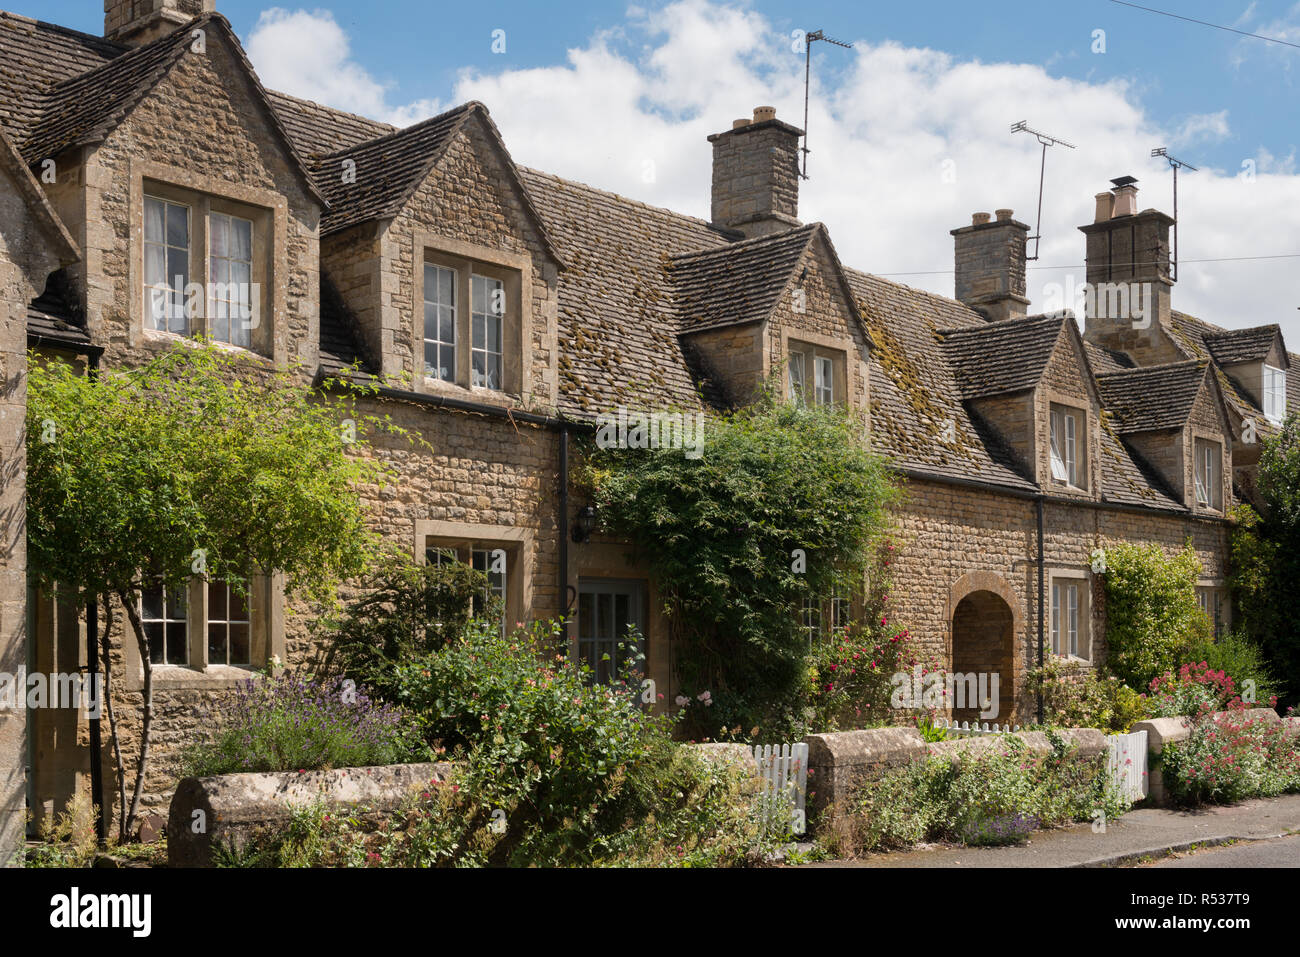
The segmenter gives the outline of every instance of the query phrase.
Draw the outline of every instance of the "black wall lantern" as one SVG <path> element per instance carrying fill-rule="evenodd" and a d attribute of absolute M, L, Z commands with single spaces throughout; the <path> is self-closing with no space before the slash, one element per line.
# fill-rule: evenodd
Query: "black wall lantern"
<path fill-rule="evenodd" d="M 596 523 L 596 511 L 593 505 L 585 505 L 578 513 L 572 528 L 572 539 L 574 543 L 585 544 L 589 542 Z"/>

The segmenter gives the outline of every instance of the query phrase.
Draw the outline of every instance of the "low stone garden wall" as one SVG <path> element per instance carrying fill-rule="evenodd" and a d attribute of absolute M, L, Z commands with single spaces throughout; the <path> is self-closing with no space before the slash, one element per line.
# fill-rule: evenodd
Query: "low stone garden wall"
<path fill-rule="evenodd" d="M 321 771 L 233 774 L 181 780 L 172 798 L 167 829 L 169 866 L 178 867 L 208 867 L 214 865 L 214 850 L 219 846 L 241 851 L 261 830 L 286 827 L 294 811 L 322 801 L 326 807 L 347 814 L 364 805 L 378 815 L 397 809 L 408 796 L 434 782 L 448 779 L 454 765 L 444 762 L 341 769 Z"/>
<path fill-rule="evenodd" d="M 888 768 L 906 764 L 930 754 L 946 756 L 958 764 L 965 757 L 997 747 L 1000 739 L 1009 735 L 992 735 L 927 743 L 916 728 L 889 727 L 810 735 L 806 740 L 808 744 L 810 825 L 818 832 L 848 836 L 847 808 L 851 805 L 853 793 L 861 786 L 864 779 Z M 1068 743 L 1075 745 L 1078 760 L 1094 760 L 1107 750 L 1104 732 L 1094 729 L 1060 729 L 1057 733 Z M 1021 739 L 1031 752 L 1045 754 L 1052 750 L 1044 732 L 1015 732 L 1012 736 Z"/>

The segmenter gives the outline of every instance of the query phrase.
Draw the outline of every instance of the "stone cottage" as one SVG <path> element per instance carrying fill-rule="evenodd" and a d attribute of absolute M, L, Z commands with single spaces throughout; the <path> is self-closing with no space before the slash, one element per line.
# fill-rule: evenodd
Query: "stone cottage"
<path fill-rule="evenodd" d="M 1089 282 L 1107 290 L 1080 330 L 1071 316 L 1025 314 L 1026 226 L 1003 209 L 955 229 L 955 299 L 920 291 L 844 266 L 825 226 L 798 219 L 797 130 L 764 106 L 714 136 L 711 219 L 690 218 L 515 164 L 485 105 L 472 102 L 402 130 L 263 88 L 213 0 L 106 0 L 104 38 L 0 12 L 0 438 L 4 483 L 0 506 L 0 668 L 72 673 L 86 666 L 86 610 L 25 588 L 22 494 L 24 345 L 110 373 L 202 333 L 257 363 L 301 362 L 321 384 L 338 373 L 368 375 L 384 383 L 373 404 L 425 439 L 433 452 L 383 437 L 376 449 L 402 477 L 391 489 L 364 492 L 375 527 L 423 561 L 465 561 L 486 572 L 511 621 L 566 616 L 572 654 L 596 663 L 632 623 L 645 635 L 649 674 L 670 702 L 677 691 L 657 587 L 623 543 L 590 534 L 588 504 L 569 482 L 573 437 L 609 411 L 722 408 L 744 403 L 773 375 L 806 401 L 847 404 L 906 479 L 909 493 L 897 512 L 896 613 L 950 670 L 1000 674 L 999 719 L 1027 717 L 1034 703 L 1021 691 L 1025 671 L 1053 653 L 1095 664 L 1104 660 L 1104 611 L 1091 557 L 1114 541 L 1151 541 L 1173 550 L 1192 540 L 1203 563 L 1206 608 L 1224 622 L 1229 507 L 1250 482 L 1259 440 L 1275 429 L 1300 388 L 1276 325 L 1229 332 L 1171 309 L 1167 215 L 1136 207 L 1136 185 L 1124 179 L 1099 197 L 1086 236 Z M 145 805 L 162 806 L 174 785 L 171 758 L 194 733 L 198 706 L 278 656 L 293 666 L 314 657 L 306 619 L 274 574 L 252 580 L 246 604 L 221 583 L 195 578 L 183 595 L 142 594 L 155 665 L 155 757 Z M 25 804 L 39 821 L 85 788 L 91 761 L 87 724 L 74 710 L 0 713 L 1 825 L 12 846 Z M 134 755 L 142 672 L 133 641 L 115 650 L 113 680 L 123 753 Z M 825 631 L 851 610 L 849 601 L 829 595 L 803 611 L 810 632 Z M 185 315 L 177 276 L 215 289 L 206 318 Z M 1145 325 L 1107 307 L 1130 287 L 1147 289 Z M 261 316 L 254 328 L 229 320 L 236 306 Z"/>

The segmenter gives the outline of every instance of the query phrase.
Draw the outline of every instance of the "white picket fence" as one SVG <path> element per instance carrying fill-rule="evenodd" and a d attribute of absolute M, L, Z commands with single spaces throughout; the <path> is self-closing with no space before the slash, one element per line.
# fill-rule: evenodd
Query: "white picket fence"
<path fill-rule="evenodd" d="M 957 722 L 939 718 L 933 721 L 934 728 L 946 730 L 947 736 L 953 738 L 971 736 L 977 736 L 1012 733 L 1021 729 L 1018 725 L 1013 727 L 1009 724 L 1002 726 L 996 723 L 990 726 L 987 722 L 983 723 Z"/>
<path fill-rule="evenodd" d="M 1135 733 L 1112 735 L 1107 736 L 1108 752 L 1108 764 L 1112 780 L 1122 791 L 1128 800 L 1135 803 L 1146 798 L 1148 793 L 1147 758 L 1147 731 L 1143 730 Z"/>
<path fill-rule="evenodd" d="M 787 820 L 794 834 L 803 834 L 806 828 L 807 769 L 808 744 L 804 742 L 753 746 L 752 750 L 763 785 L 761 800 L 768 827 L 774 827 Z"/>

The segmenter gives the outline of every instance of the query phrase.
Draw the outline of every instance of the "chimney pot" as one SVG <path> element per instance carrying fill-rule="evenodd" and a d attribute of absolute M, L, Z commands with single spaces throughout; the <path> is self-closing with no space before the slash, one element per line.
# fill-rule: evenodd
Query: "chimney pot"
<path fill-rule="evenodd" d="M 1102 222 L 1107 221 L 1112 218 L 1115 204 L 1115 194 L 1108 191 L 1095 194 L 1096 207 L 1094 222 Z"/>
<path fill-rule="evenodd" d="M 758 123 L 776 119 L 776 111 L 775 107 L 769 106 L 759 106 L 754 108 L 753 115 L 753 122 Z"/>
<path fill-rule="evenodd" d="M 972 214 L 972 225 L 983 225 L 989 223 L 991 219 L 991 215 L 987 212 L 976 212 Z"/>
<path fill-rule="evenodd" d="M 751 120 L 748 118 L 738 118 L 733 120 L 732 129 L 740 129 L 750 125 Z"/>
<path fill-rule="evenodd" d="M 1014 212 L 1012 209 L 1003 208 L 996 210 L 996 217 L 999 222 L 1007 222 L 1011 220 Z"/>
<path fill-rule="evenodd" d="M 1135 215 L 1137 211 L 1136 195 L 1137 191 L 1136 180 L 1129 175 L 1112 180 L 1114 187 L 1112 191 L 1115 197 L 1115 203 L 1112 214 L 1112 218 Z"/>

